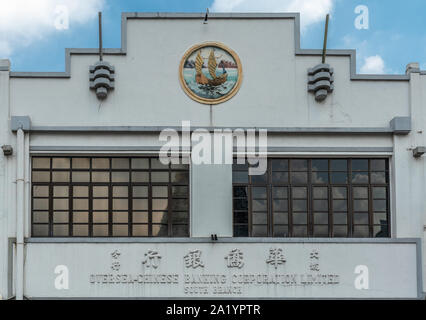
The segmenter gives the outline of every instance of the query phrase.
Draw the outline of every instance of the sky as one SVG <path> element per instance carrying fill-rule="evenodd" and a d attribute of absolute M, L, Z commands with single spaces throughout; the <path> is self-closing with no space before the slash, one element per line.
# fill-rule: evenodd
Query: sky
<path fill-rule="evenodd" d="M 103 11 L 103 40 L 105 48 L 119 48 L 121 43 L 121 12 L 205 12 L 207 7 L 212 12 L 301 12 L 301 47 L 307 49 L 322 49 L 325 15 L 330 12 L 328 49 L 357 49 L 357 72 L 367 74 L 404 74 L 407 63 L 418 62 L 422 70 L 426 70 L 426 21 L 423 14 L 426 10 L 426 0 L 244 0 L 51 0 L 0 0 L 0 59 L 11 59 L 11 71 L 64 71 L 65 48 L 98 48 L 98 30 L 97 11 Z"/>

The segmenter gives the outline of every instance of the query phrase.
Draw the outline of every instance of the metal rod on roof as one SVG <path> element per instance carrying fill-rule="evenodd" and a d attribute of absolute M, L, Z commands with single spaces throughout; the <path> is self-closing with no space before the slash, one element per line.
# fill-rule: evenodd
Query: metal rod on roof
<path fill-rule="evenodd" d="M 98 13 L 99 21 L 99 55 L 100 61 L 103 61 L 103 55 L 102 38 L 102 12 L 100 12 Z"/>
<path fill-rule="evenodd" d="M 207 7 L 205 17 L 203 23 L 206 24 L 208 23 L 208 18 L 209 10 Z"/>
<path fill-rule="evenodd" d="M 322 63 L 324 64 L 326 60 L 327 42 L 328 32 L 329 18 L 329 14 L 327 14 L 326 19 L 325 30 L 324 41 L 323 48 L 322 59 Z"/>

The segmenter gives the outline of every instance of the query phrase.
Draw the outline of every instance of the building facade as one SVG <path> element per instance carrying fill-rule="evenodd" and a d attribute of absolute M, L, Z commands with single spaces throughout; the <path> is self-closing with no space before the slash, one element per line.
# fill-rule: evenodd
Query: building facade
<path fill-rule="evenodd" d="M 12 72 L 9 60 L 0 60 L 0 141 L 3 151 L 0 157 L 0 294 L 3 299 L 92 298 L 200 298 L 231 299 L 258 298 L 281 299 L 424 299 L 425 274 L 426 176 L 425 152 L 426 108 L 426 71 L 421 71 L 416 63 L 409 64 L 405 75 L 357 75 L 354 50 L 328 50 L 325 64 L 321 60 L 322 50 L 300 49 L 300 22 L 298 14 L 211 14 L 204 23 L 204 14 L 128 13 L 122 14 L 122 46 L 114 49 L 66 49 L 65 72 Z M 178 139 L 171 149 L 175 161 L 165 164 L 158 156 L 173 137 Z M 252 174 L 256 155 L 264 171 Z M 238 141 L 226 157 L 226 142 Z M 264 144 L 249 149 L 249 140 Z M 213 142 L 218 132 L 223 145 Z"/>

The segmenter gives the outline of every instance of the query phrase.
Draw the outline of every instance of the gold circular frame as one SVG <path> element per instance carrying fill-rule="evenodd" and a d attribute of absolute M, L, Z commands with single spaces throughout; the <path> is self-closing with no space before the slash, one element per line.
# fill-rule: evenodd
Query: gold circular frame
<path fill-rule="evenodd" d="M 213 42 L 209 41 L 211 42 L 206 42 L 193 46 L 187 50 L 181 60 L 179 68 L 179 78 L 181 86 L 186 94 L 192 99 L 200 103 L 205 104 L 213 105 L 222 103 L 232 98 L 238 91 L 241 85 L 242 81 L 242 67 L 241 62 L 238 56 L 234 51 L 223 44 L 218 42 Z M 183 67 L 185 62 L 192 53 L 197 50 L 207 46 L 217 47 L 225 51 L 232 56 L 237 65 L 238 71 L 238 78 L 236 83 L 232 89 L 226 94 L 222 97 L 213 99 L 204 98 L 197 95 L 189 88 L 183 76 Z"/>

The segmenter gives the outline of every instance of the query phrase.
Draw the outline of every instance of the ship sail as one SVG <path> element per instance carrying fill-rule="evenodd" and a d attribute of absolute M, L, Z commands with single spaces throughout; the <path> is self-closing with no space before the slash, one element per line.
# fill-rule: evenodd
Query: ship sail
<path fill-rule="evenodd" d="M 197 58 L 196 56 L 195 66 L 196 72 L 197 74 L 201 74 L 202 73 L 203 61 L 203 57 L 202 59 L 200 52 L 202 51 L 198 51 Z"/>
<path fill-rule="evenodd" d="M 208 67 L 210 76 L 214 79 L 216 79 L 216 71 L 217 65 L 216 60 L 214 56 L 214 52 L 212 49 L 210 52 L 208 63 Z"/>

